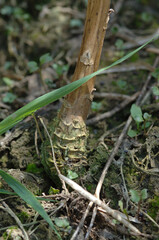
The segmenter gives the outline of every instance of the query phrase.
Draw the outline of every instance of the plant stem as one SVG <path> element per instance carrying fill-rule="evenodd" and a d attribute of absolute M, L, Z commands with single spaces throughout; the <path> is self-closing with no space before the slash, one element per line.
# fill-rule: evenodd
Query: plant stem
<path fill-rule="evenodd" d="M 86 83 L 72 93 L 68 94 L 64 101 L 63 105 L 57 118 L 58 118 L 57 123 L 54 134 L 55 138 L 54 139 L 55 144 L 62 149 L 68 149 L 69 158 L 80 158 L 84 155 L 86 151 L 85 147 L 88 134 L 86 128 L 85 122 L 87 118 L 92 100 L 93 100 L 93 92 L 94 90 L 95 76 Z M 73 76 L 72 81 L 75 81 L 94 72 L 98 69 L 102 48 L 106 29 L 109 18 L 109 12 L 110 0 L 102 0 L 98 1 L 94 0 L 88 0 L 88 3 L 83 38 L 76 68 Z"/>

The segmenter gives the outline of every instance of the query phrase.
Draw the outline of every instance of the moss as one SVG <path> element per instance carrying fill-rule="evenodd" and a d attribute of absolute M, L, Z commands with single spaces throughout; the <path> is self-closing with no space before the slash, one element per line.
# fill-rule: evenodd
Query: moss
<path fill-rule="evenodd" d="M 19 219 L 20 219 L 22 223 L 25 223 L 28 219 L 30 217 L 28 213 L 23 211 L 17 214 L 17 215 Z"/>
<path fill-rule="evenodd" d="M 104 167 L 108 158 L 108 152 L 103 145 L 98 145 L 97 149 L 96 150 L 89 158 L 89 165 L 90 167 L 88 172 L 87 173 L 87 179 L 88 179 L 86 187 L 87 187 L 88 191 L 90 191 L 93 193 L 94 193 L 98 182 L 101 175 Z M 112 185 L 116 184 L 120 184 L 121 180 L 119 179 L 121 179 L 119 175 L 119 168 L 112 164 L 104 181 L 103 185 L 103 189 L 101 192 L 104 198 L 106 197 L 108 199 L 114 199 L 112 200 L 111 201 L 111 205 L 112 207 L 116 207 L 118 201 L 117 194 Z"/>
<path fill-rule="evenodd" d="M 10 230 L 8 233 L 7 231 L 3 233 L 3 240 L 12 240 L 13 238 L 11 236 L 12 231 L 18 229 L 18 227 L 16 226 L 12 226 L 14 227 L 8 227 L 8 230 Z"/>
<path fill-rule="evenodd" d="M 6 168 L 7 167 L 8 159 L 7 155 L 3 155 L 0 159 L 0 164 L 1 162 L 0 166 L 1 164 L 1 168 Z"/>
<path fill-rule="evenodd" d="M 159 215 L 159 196 L 154 196 L 154 198 L 150 199 L 149 199 L 148 203 L 149 201 L 149 207 L 148 214 L 154 219 L 156 219 L 157 215 L 158 214 Z M 158 215 L 158 218 L 159 218 L 159 216 Z"/>
<path fill-rule="evenodd" d="M 26 172 L 28 172 L 38 174 L 43 172 L 43 169 L 42 168 L 38 168 L 35 163 L 31 163 L 27 165 Z"/>

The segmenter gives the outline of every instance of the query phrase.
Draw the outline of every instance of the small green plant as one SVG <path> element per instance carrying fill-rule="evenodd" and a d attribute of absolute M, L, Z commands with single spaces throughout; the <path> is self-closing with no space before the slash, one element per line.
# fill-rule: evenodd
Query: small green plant
<path fill-rule="evenodd" d="M 12 16 L 17 20 L 25 21 L 29 21 L 31 17 L 29 13 L 25 12 L 25 10 L 23 10 L 23 9 L 19 7 L 15 7 L 8 5 L 4 6 L 2 9 L 1 7 L 0 13 L 4 16 Z"/>
<path fill-rule="evenodd" d="M 14 100 L 18 97 L 14 94 L 9 92 L 7 92 L 3 98 L 2 101 L 5 103 L 9 103 L 10 104 L 14 102 Z"/>
<path fill-rule="evenodd" d="M 141 15 L 141 20 L 146 23 L 150 23 L 153 19 L 152 15 L 147 12 L 143 12 Z"/>
<path fill-rule="evenodd" d="M 78 28 L 82 26 L 83 24 L 81 20 L 79 19 L 71 19 L 70 22 L 70 27 L 75 28 L 75 27 Z"/>
<path fill-rule="evenodd" d="M 59 76 L 57 77 L 61 77 L 63 74 L 63 73 L 68 71 L 69 67 L 69 65 L 67 64 L 63 65 L 55 63 L 52 65 L 52 66 L 54 70 L 55 70 L 57 75 Z"/>
<path fill-rule="evenodd" d="M 65 228 L 69 226 L 69 223 L 67 219 L 62 217 L 57 217 L 59 218 L 55 218 L 54 221 L 56 225 L 57 226 L 61 228 Z"/>
<path fill-rule="evenodd" d="M 159 196 L 154 196 L 154 198 L 153 199 L 149 199 L 149 207 L 148 214 L 155 219 L 156 219 L 157 215 L 159 211 Z"/>
<path fill-rule="evenodd" d="M 122 90 L 124 90 L 128 88 L 128 86 L 127 82 L 121 79 L 119 79 L 116 83 L 117 86 Z"/>
<path fill-rule="evenodd" d="M 44 64 L 45 64 L 53 60 L 50 54 L 48 53 L 47 53 L 43 55 L 39 58 L 39 63 L 38 63 L 34 61 L 32 61 L 28 62 L 28 68 L 30 73 L 32 73 L 38 70 L 40 71 L 43 65 Z"/>
<path fill-rule="evenodd" d="M 67 177 L 72 180 L 77 178 L 78 176 L 78 174 L 77 173 L 70 170 L 68 170 L 68 172 Z"/>
<path fill-rule="evenodd" d="M 129 220 L 128 214 L 127 210 L 123 207 L 123 201 L 119 200 L 118 203 L 119 206 L 121 211 L 125 214 L 128 220 Z"/>
<path fill-rule="evenodd" d="M 10 104 L 14 102 L 14 100 L 18 97 L 16 95 L 11 92 L 6 92 L 3 98 L 2 99 L 3 102 L 6 103 Z M 14 81 L 12 79 L 5 77 L 2 78 L 2 79 L 5 84 L 6 84 L 11 90 L 14 84 Z"/>
<path fill-rule="evenodd" d="M 21 212 L 17 214 L 18 218 L 20 219 L 22 223 L 24 223 L 28 220 L 29 216 L 30 215 L 26 212 L 22 211 Z"/>
<path fill-rule="evenodd" d="M 14 239 L 12 237 L 12 233 L 13 231 L 18 229 L 18 227 L 16 226 L 12 226 L 10 227 L 7 228 L 7 231 L 4 232 L 2 236 L 2 238 L 3 240 L 7 240 Z"/>
<path fill-rule="evenodd" d="M 123 47 L 124 43 L 122 39 L 117 39 L 115 43 L 116 48 L 119 50 L 123 50 Z"/>
<path fill-rule="evenodd" d="M 51 195 L 60 193 L 60 190 L 58 189 L 56 189 L 51 186 L 49 190 L 49 195 Z"/>
<path fill-rule="evenodd" d="M 38 168 L 35 163 L 30 163 L 27 165 L 26 172 L 28 172 L 38 174 L 38 173 L 42 173 L 43 171 L 43 169 L 42 168 Z"/>
<path fill-rule="evenodd" d="M 148 198 L 148 196 L 147 189 L 144 189 L 140 191 L 138 190 L 139 191 L 131 189 L 130 188 L 130 192 L 129 190 L 131 196 L 130 197 L 131 200 L 138 205 L 138 209 L 137 214 L 139 217 L 140 208 L 141 210 L 141 205 L 142 201 Z"/>
<path fill-rule="evenodd" d="M 51 53 L 47 53 L 43 55 L 39 58 L 39 63 L 38 63 L 35 61 L 29 61 L 28 64 L 28 69 L 30 73 L 38 72 L 39 73 L 41 82 L 45 89 L 45 81 L 42 76 L 42 71 L 43 65 L 47 63 L 52 61 L 53 59 L 50 54 Z"/>
<path fill-rule="evenodd" d="M 3 81 L 8 87 L 12 88 L 14 83 L 14 81 L 12 79 L 5 77 L 1 79 L 3 80 Z"/>
<path fill-rule="evenodd" d="M 91 105 L 91 109 L 93 112 L 97 112 L 101 109 L 102 105 L 102 104 L 103 103 L 99 102 L 100 103 L 93 101 Z"/>
<path fill-rule="evenodd" d="M 124 41 L 121 39 L 117 39 L 115 43 L 115 46 L 117 49 L 118 50 L 115 55 L 117 56 L 115 57 L 120 57 L 124 56 Z"/>
<path fill-rule="evenodd" d="M 137 126 L 137 130 L 133 130 L 130 128 L 128 132 L 128 136 L 133 137 L 138 135 L 138 134 L 141 130 L 149 127 L 151 123 L 149 121 L 151 117 L 151 115 L 146 112 L 143 115 L 141 108 L 135 104 L 133 104 L 130 109 L 131 115 L 134 120 L 135 121 Z"/>

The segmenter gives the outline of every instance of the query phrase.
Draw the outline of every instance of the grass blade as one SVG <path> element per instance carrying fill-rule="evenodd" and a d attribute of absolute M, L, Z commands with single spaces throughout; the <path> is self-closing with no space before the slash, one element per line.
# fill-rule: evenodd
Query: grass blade
<path fill-rule="evenodd" d="M 141 46 L 120 59 L 116 61 L 110 65 L 99 70 L 87 76 L 69 84 L 58 89 L 52 91 L 39 97 L 18 110 L 14 113 L 9 116 L 2 121 L 0 123 L 0 134 L 2 134 L 11 128 L 23 119 L 29 115 L 30 115 L 36 111 L 40 108 L 46 106 L 46 105 L 55 101 L 63 97 L 72 92 L 85 83 L 93 77 L 97 76 L 97 75 L 106 70 L 121 63 L 126 60 L 139 51 L 148 44 L 157 38 L 159 36 L 156 36 Z"/>
<path fill-rule="evenodd" d="M 47 213 L 46 213 L 44 209 L 40 203 L 32 193 L 23 185 L 10 175 L 2 170 L 0 168 L 0 174 L 1 176 L 14 191 L 28 204 L 37 212 L 41 215 L 54 231 L 57 235 L 60 240 L 62 240 L 61 236 L 60 236 L 51 220 Z"/>
<path fill-rule="evenodd" d="M 4 189 L 0 189 L 0 194 L 4 194 L 9 195 L 17 196 L 19 195 L 14 192 L 11 192 L 7 190 Z M 41 201 L 55 202 L 58 202 L 55 200 L 53 200 L 49 198 L 39 197 L 40 196 L 35 196 L 36 198 L 37 199 Z"/>
<path fill-rule="evenodd" d="M 18 195 L 16 193 L 8 191 L 9 190 L 0 189 L 0 194 L 14 195 L 14 196 Z"/>

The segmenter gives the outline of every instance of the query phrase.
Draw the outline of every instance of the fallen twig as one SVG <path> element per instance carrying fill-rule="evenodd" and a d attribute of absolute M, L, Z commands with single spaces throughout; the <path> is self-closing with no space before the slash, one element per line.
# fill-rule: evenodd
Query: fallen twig
<path fill-rule="evenodd" d="M 97 212 L 97 206 L 95 206 L 93 210 L 93 212 L 92 216 L 91 221 L 86 234 L 85 239 L 86 240 L 88 239 L 92 228 L 94 223 Z"/>
<path fill-rule="evenodd" d="M 65 176 L 60 174 L 60 176 L 58 176 L 64 180 L 64 181 L 76 191 L 80 193 L 83 196 L 88 199 L 92 202 L 96 204 L 102 208 L 110 215 L 121 223 L 123 224 L 132 231 L 132 235 L 134 233 L 138 235 L 141 235 L 141 232 L 139 230 L 126 220 L 125 220 L 119 212 L 110 208 L 109 206 L 104 203 L 99 199 L 84 189 L 76 183 L 70 179 L 66 177 Z"/>
<path fill-rule="evenodd" d="M 86 210 L 78 226 L 75 231 L 70 240 L 75 240 L 78 234 L 78 233 L 83 226 L 84 224 L 84 222 L 90 210 L 93 205 L 93 202 L 90 202 L 88 205 Z"/>
<path fill-rule="evenodd" d="M 106 73 L 114 73 L 127 72 L 132 71 L 143 70 L 154 71 L 154 67 L 147 63 L 143 62 L 136 62 L 138 63 L 124 64 L 120 65 L 122 66 L 117 66 L 106 70 L 99 74 L 100 75 L 102 75 Z"/>
<path fill-rule="evenodd" d="M 42 118 L 39 118 L 46 132 L 50 142 L 52 152 L 52 156 L 54 164 L 54 165 L 59 176 L 61 175 L 61 173 L 57 165 L 55 155 L 53 146 L 51 137 L 47 129 L 45 124 L 44 123 Z M 64 189 L 66 194 L 70 193 L 69 192 L 68 189 L 67 189 L 64 181 L 60 178 L 60 179 L 62 183 L 63 189 Z"/>
<path fill-rule="evenodd" d="M 108 118 L 112 116 L 124 108 L 130 103 L 135 100 L 140 93 L 138 92 L 134 94 L 133 94 L 130 99 L 127 99 L 123 101 L 120 105 L 115 107 L 115 108 L 110 111 L 99 115 L 95 117 L 88 120 L 87 121 L 87 125 L 91 125 L 97 122 L 106 118 Z"/>
<path fill-rule="evenodd" d="M 115 93 L 104 93 L 106 92 L 99 93 L 95 92 L 94 95 L 95 98 L 107 98 L 112 99 L 123 100 L 128 99 L 128 100 L 132 97 L 127 95 Z"/>

